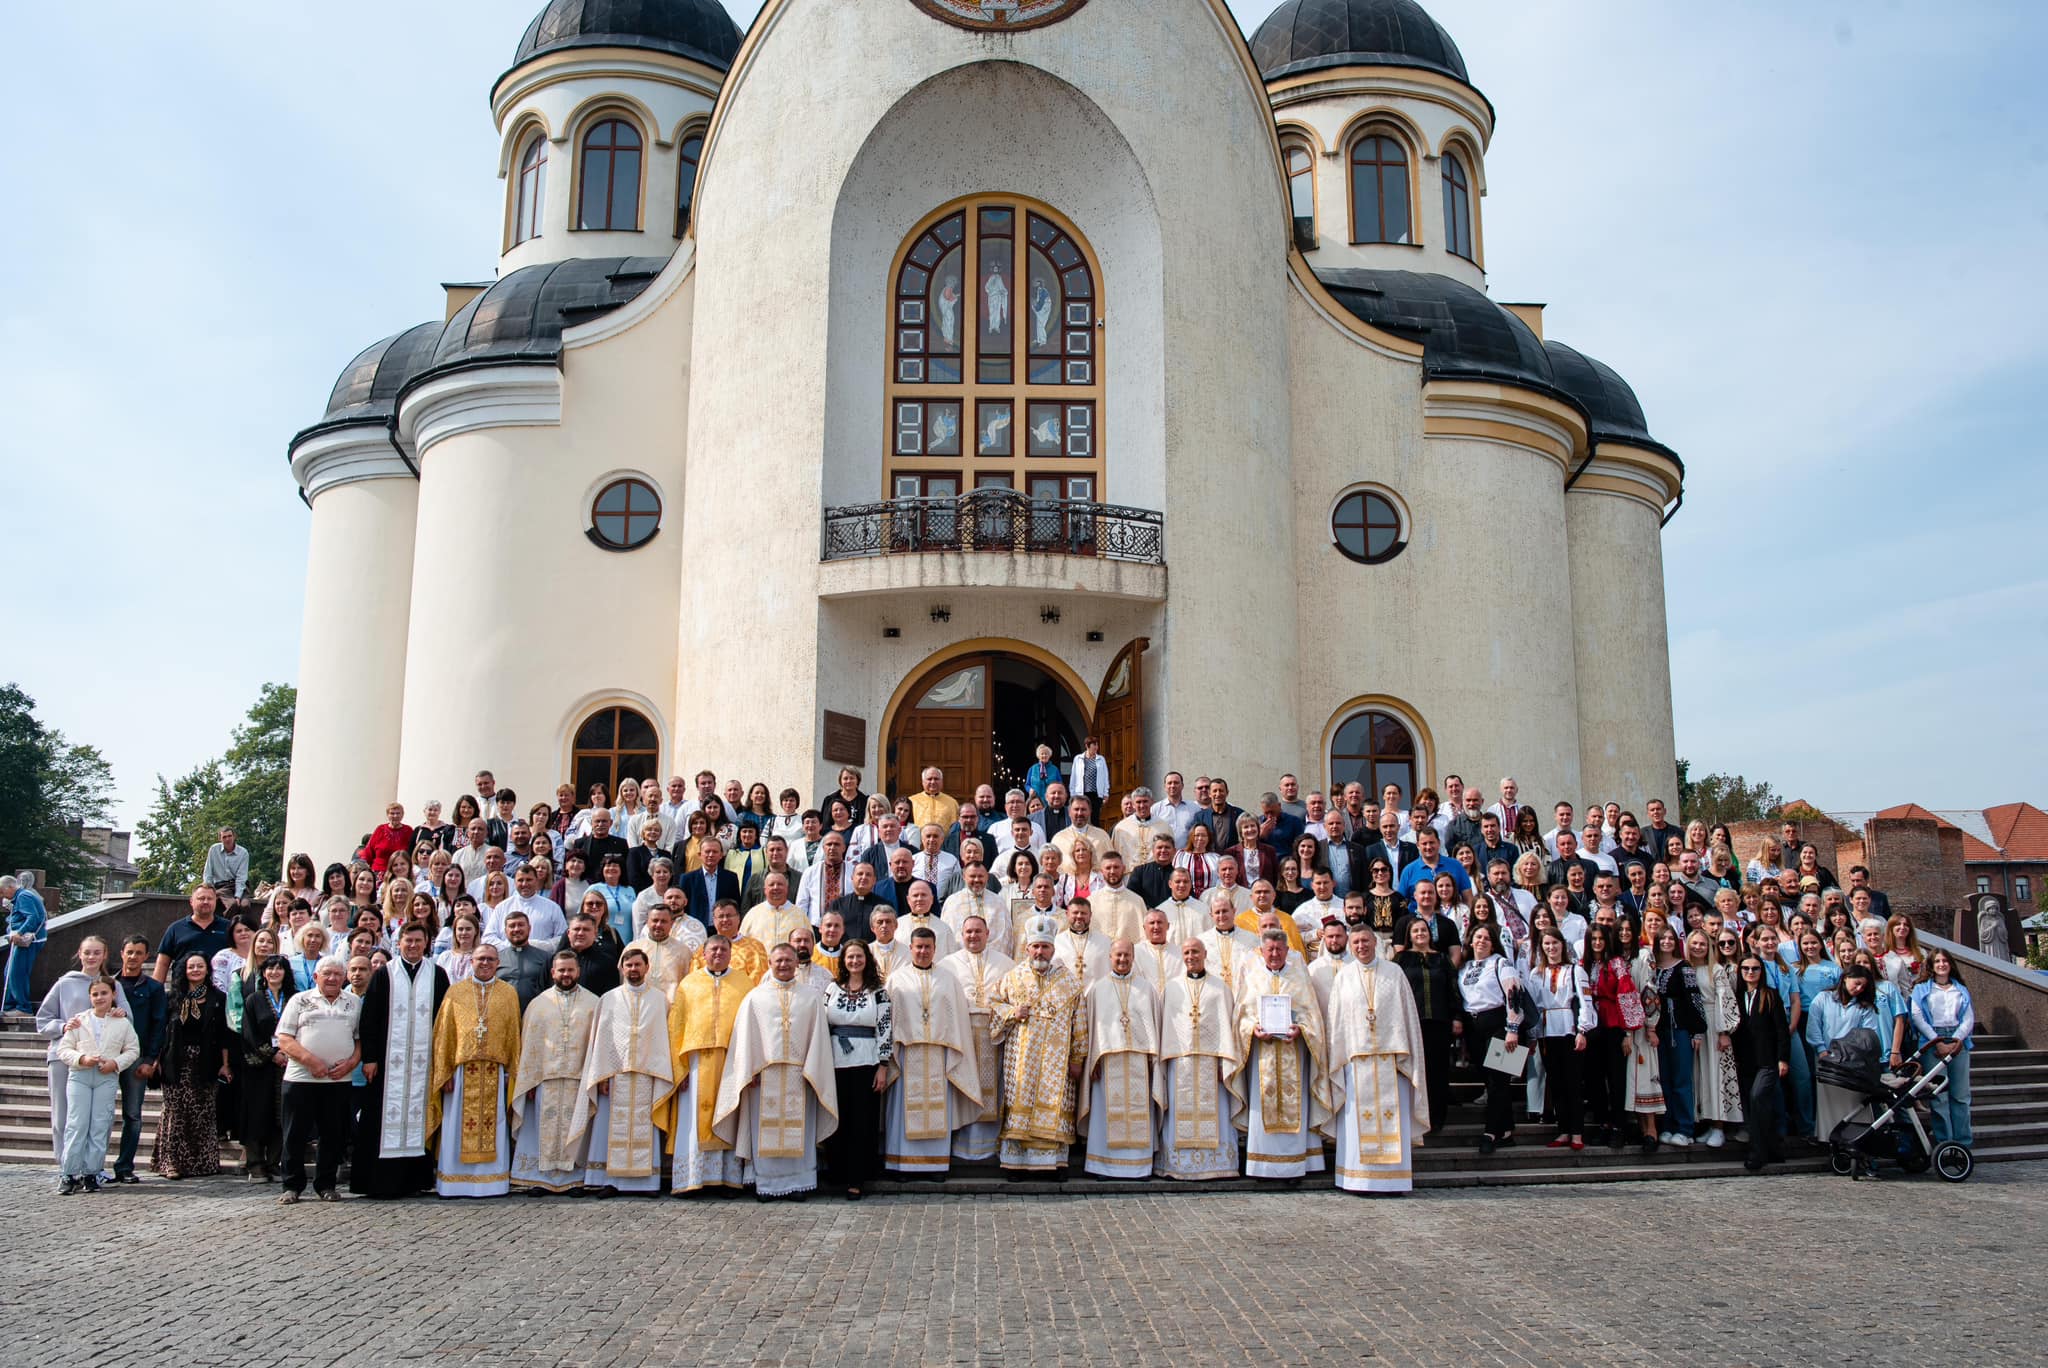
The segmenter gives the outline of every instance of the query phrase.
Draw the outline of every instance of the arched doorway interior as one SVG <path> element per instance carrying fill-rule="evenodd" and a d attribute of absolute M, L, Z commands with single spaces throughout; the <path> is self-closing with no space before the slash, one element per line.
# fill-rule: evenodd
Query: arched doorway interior
<path fill-rule="evenodd" d="M 571 774 L 579 799 L 595 784 L 603 784 L 608 795 L 616 793 L 618 784 L 628 778 L 643 781 L 657 777 L 659 764 L 659 736 L 653 724 L 639 712 L 619 705 L 598 709 L 579 726 L 573 740 Z"/>
<path fill-rule="evenodd" d="M 1063 767 L 1078 752 L 1089 727 L 1089 711 L 1060 680 L 1034 661 L 1006 652 L 981 652 L 953 658 L 927 671 L 912 685 L 892 723 L 885 760 L 890 792 L 900 794 L 918 791 L 922 769 L 935 764 L 945 772 L 946 791 L 957 797 L 970 796 L 980 784 L 989 783 L 1000 795 L 1009 787 L 1021 787 L 1040 743 L 1048 744 Z"/>

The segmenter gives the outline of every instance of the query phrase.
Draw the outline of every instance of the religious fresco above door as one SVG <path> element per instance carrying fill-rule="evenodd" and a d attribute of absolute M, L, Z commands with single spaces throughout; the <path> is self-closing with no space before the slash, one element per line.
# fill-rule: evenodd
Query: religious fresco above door
<path fill-rule="evenodd" d="M 1005 31 L 1035 28 L 1056 22 L 1081 8 L 1087 0 L 912 0 L 920 9 L 945 21 L 967 29 L 986 31 Z"/>

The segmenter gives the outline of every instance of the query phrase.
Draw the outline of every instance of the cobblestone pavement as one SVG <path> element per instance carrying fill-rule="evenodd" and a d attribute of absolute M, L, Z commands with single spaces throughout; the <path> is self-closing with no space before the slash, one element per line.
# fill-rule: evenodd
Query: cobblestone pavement
<path fill-rule="evenodd" d="M 1336 1364 L 1372 1357 L 1391 1364 L 1562 1363 L 2038 1363 L 2048 1318 L 2038 1297 L 2001 1291 L 1980 1302 L 1973 1290 L 2023 1287 L 2048 1243 L 2048 1165 L 1996 1164 L 1957 1187 L 1923 1179 L 1858 1185 L 1824 1176 L 1434 1192 L 1391 1201 L 1309 1192 L 1115 1197 L 917 1197 L 763 1205 L 750 1200 L 542 1199 L 275 1206 L 275 1191 L 223 1178 L 56 1199 L 45 1170 L 0 1170 L 0 1209 L 8 1211 L 0 1365 L 599 1364 Z"/>

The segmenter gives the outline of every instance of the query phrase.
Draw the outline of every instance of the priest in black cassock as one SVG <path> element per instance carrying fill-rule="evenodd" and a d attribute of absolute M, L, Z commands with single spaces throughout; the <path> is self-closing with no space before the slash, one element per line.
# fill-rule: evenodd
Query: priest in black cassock
<path fill-rule="evenodd" d="M 350 1186 L 355 1194 L 376 1198 L 401 1198 L 429 1190 L 435 1181 L 427 1130 L 427 1102 L 431 1076 L 435 1016 L 450 987 L 446 971 L 426 958 L 428 939 L 425 927 L 414 923 L 399 932 L 399 956 L 369 980 L 359 1027 L 366 1088 L 352 1144 Z"/>

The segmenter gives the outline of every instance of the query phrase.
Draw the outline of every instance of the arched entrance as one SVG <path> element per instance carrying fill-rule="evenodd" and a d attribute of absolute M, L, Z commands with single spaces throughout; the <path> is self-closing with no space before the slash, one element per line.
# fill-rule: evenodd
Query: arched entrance
<path fill-rule="evenodd" d="M 1090 724 L 1090 708 L 1055 674 L 1022 654 L 995 650 L 964 653 L 923 671 L 905 693 L 891 723 L 884 759 L 890 793 L 916 793 L 923 768 L 937 764 L 945 773 L 946 791 L 958 797 L 970 796 L 980 784 L 988 783 L 1000 794 L 1009 787 L 1021 786 L 1040 742 L 1048 744 L 1062 765 L 1079 751 Z"/>
<path fill-rule="evenodd" d="M 580 800 L 594 784 L 603 784 L 607 793 L 615 793 L 619 784 L 627 778 L 643 781 L 657 777 L 660 741 L 654 725 L 644 715 L 629 707 L 611 705 L 596 710 L 579 725 L 572 742 L 571 777 Z"/>

